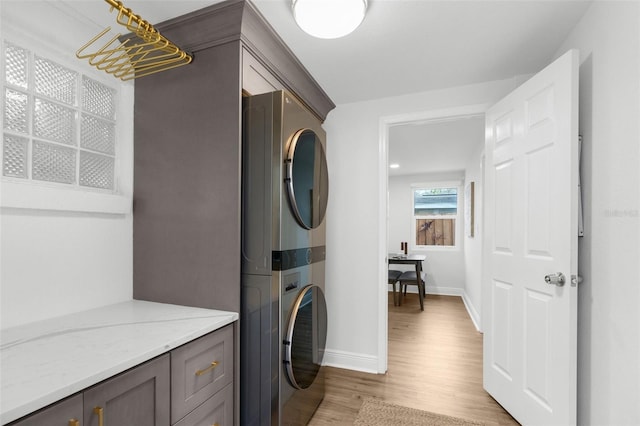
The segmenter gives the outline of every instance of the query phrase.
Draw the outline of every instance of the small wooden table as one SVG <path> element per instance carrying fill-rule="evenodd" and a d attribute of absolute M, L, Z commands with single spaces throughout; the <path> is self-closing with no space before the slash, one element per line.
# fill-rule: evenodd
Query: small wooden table
<path fill-rule="evenodd" d="M 422 262 L 427 259 L 425 255 L 417 254 L 400 255 L 396 254 L 388 253 L 388 264 L 407 264 L 414 265 L 417 279 L 421 279 L 422 266 Z M 396 300 L 394 298 L 394 304 L 396 304 Z M 399 290 L 402 291 L 402 289 Z"/>

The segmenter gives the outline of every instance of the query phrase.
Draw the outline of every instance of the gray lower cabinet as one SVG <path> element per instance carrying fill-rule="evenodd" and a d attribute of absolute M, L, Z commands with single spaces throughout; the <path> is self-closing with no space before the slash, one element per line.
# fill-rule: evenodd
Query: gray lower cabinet
<path fill-rule="evenodd" d="M 195 426 L 204 425 L 231 426 L 235 424 L 235 361 L 235 349 L 234 324 L 230 324 L 127 371 L 108 379 L 13 423 L 9 426 Z"/>
<path fill-rule="evenodd" d="M 107 425 L 130 426 L 165 426 L 169 424 L 170 412 L 170 381 L 169 377 L 170 355 L 164 355 L 90 388 L 84 392 L 84 426 L 100 426 Z"/>
<path fill-rule="evenodd" d="M 82 394 L 77 394 L 61 401 L 30 416 L 17 422 L 11 424 L 11 426 L 80 426 L 84 423 L 82 422 L 83 408 L 83 399 Z"/>
<path fill-rule="evenodd" d="M 56 403 L 10 425 L 12 426 L 138 426 L 168 426 L 170 422 L 170 354 L 165 354 L 87 389 L 80 393 Z"/>
<path fill-rule="evenodd" d="M 171 402 L 172 412 L 171 419 L 172 423 L 176 423 L 199 406 L 233 382 L 234 374 L 234 342 L 232 325 L 219 330 L 178 348 L 171 352 L 171 379 L 172 383 Z M 233 424 L 233 415 L 217 423 L 221 426 Z M 230 399 L 221 402 L 228 408 L 233 409 L 233 393 Z M 216 414 L 218 409 L 217 404 L 213 407 Z M 194 424 L 182 421 L 177 424 Z M 209 426 L 216 423 L 212 422 Z"/>

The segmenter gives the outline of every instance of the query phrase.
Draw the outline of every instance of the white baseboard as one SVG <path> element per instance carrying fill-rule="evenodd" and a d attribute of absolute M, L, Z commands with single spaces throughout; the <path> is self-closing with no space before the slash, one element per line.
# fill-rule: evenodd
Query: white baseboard
<path fill-rule="evenodd" d="M 463 289 L 458 287 L 431 286 L 427 285 L 425 290 L 427 295 L 430 294 L 438 295 L 455 296 L 463 296 Z M 407 287 L 407 293 L 412 293 L 417 294 L 417 285 Z M 389 287 L 389 291 L 393 290 L 391 284 Z"/>
<path fill-rule="evenodd" d="M 480 321 L 480 316 L 474 306 L 469 299 L 466 293 L 467 292 L 463 292 L 462 297 L 463 302 L 468 313 L 477 331 L 482 333 L 482 330 L 480 326 L 481 322 Z"/>
<path fill-rule="evenodd" d="M 345 351 L 325 349 L 323 365 L 327 366 L 358 371 L 377 374 L 378 364 L 378 357 L 371 355 L 349 352 Z"/>
<path fill-rule="evenodd" d="M 432 286 L 427 285 L 425 289 L 427 294 L 441 295 L 450 296 L 462 296 L 463 292 L 463 288 L 454 287 Z M 417 293 L 417 287 L 414 292 Z"/>

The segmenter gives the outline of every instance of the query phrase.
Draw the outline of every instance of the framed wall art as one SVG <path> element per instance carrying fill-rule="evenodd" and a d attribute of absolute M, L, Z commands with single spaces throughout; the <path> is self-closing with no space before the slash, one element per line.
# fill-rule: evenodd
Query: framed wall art
<path fill-rule="evenodd" d="M 474 218 L 475 200 L 474 202 L 475 194 L 475 183 L 472 181 L 465 186 L 465 191 L 464 198 L 465 206 L 464 210 L 465 230 L 466 236 L 473 238 L 474 236 L 474 231 L 475 225 Z"/>

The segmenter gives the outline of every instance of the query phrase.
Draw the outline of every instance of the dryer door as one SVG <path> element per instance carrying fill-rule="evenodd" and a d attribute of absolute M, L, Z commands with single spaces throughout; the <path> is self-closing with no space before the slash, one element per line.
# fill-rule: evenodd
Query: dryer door
<path fill-rule="evenodd" d="M 325 349 L 327 330 L 327 319 L 326 302 L 322 289 L 315 285 L 308 285 L 302 289 L 293 305 L 287 326 L 284 343 L 285 347 L 284 363 L 287 379 L 292 386 L 298 389 L 306 389 L 313 383 L 321 367 Z"/>
<path fill-rule="evenodd" d="M 302 129 L 295 133 L 291 141 L 286 158 L 286 174 L 285 181 L 291 209 L 299 224 L 307 229 L 317 228 L 322 222 L 326 211 L 328 195 L 328 174 L 325 153 L 319 136 L 313 131 L 309 129 Z"/>

